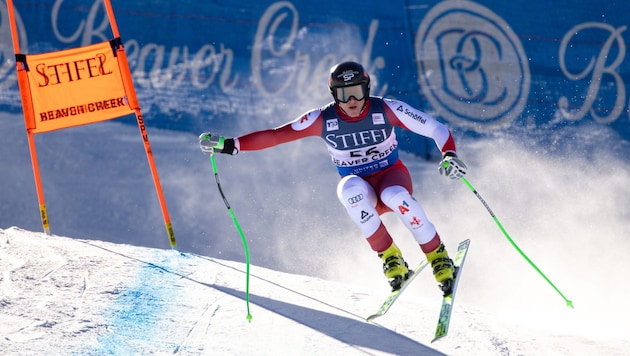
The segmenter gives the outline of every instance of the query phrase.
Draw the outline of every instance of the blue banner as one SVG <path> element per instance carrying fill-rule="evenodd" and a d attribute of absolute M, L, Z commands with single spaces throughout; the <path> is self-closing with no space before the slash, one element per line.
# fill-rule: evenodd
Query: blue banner
<path fill-rule="evenodd" d="M 443 1 L 394 0 L 384 3 L 376 1 L 240 1 L 154 0 L 132 1 L 112 0 L 112 4 L 133 75 L 138 96 L 147 125 L 196 133 L 211 129 L 229 135 L 279 125 L 331 100 L 327 86 L 328 68 L 343 60 L 359 60 L 372 75 L 372 94 L 401 99 L 447 123 L 454 131 L 484 134 L 504 130 L 557 130 L 587 122 L 612 128 L 623 140 L 630 140 L 629 96 L 626 90 L 630 60 L 626 60 L 627 17 L 630 2 L 583 1 L 549 10 L 549 1 L 538 0 L 486 1 L 447 0 Z M 38 53 L 81 46 L 113 38 L 102 1 L 58 0 L 49 2 L 14 0 L 22 53 Z M 16 81 L 14 56 L 6 4 L 0 0 L 0 110 L 18 112 L 21 107 Z M 425 155 L 430 143 L 402 134 L 400 147 Z"/>

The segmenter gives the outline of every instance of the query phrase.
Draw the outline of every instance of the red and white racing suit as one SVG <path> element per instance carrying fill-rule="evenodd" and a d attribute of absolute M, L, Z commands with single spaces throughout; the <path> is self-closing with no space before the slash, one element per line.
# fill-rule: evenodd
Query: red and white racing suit
<path fill-rule="evenodd" d="M 378 216 L 392 210 L 411 232 L 426 254 L 439 246 L 440 239 L 433 224 L 429 221 L 421 205 L 412 197 L 413 187 L 409 172 L 398 156 L 398 144 L 394 128 L 399 127 L 432 139 L 443 153 L 456 151 L 455 143 L 449 130 L 442 124 L 430 116 L 400 101 L 371 96 L 359 117 L 349 117 L 333 102 L 322 108 L 310 110 L 295 120 L 277 128 L 259 131 L 235 138 L 236 148 L 241 151 L 259 150 L 311 136 L 320 136 L 327 145 L 332 160 L 342 178 L 337 189 L 337 195 L 352 219 L 362 231 L 373 250 L 380 252 L 388 248 L 393 240 Z"/>

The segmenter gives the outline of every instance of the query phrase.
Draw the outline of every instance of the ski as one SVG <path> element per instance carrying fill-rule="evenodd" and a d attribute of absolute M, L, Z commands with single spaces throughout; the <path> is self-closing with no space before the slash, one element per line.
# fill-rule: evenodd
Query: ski
<path fill-rule="evenodd" d="M 406 288 L 419 274 L 428 264 L 426 261 L 422 261 L 413 271 L 413 272 L 406 281 L 403 282 L 400 289 L 392 291 L 390 294 L 375 314 L 369 316 L 366 320 L 369 322 L 387 313 L 387 312 L 402 293 Z"/>
<path fill-rule="evenodd" d="M 459 243 L 457 251 L 454 259 L 455 273 L 451 293 L 443 297 L 441 308 L 433 342 L 434 342 L 446 336 L 448 332 L 452 311 L 454 301 L 457 287 L 468 250 L 471 241 L 468 239 Z"/>

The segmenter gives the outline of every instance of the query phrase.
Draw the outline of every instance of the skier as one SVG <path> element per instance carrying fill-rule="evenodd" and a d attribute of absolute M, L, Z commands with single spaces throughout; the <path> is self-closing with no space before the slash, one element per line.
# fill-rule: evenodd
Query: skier
<path fill-rule="evenodd" d="M 450 131 L 442 124 L 427 114 L 416 109 L 401 101 L 370 96 L 370 77 L 361 64 L 354 62 L 344 62 L 331 67 L 328 85 L 334 101 L 321 108 L 313 109 L 294 120 L 277 128 L 258 131 L 234 138 L 227 138 L 207 131 L 199 136 L 201 151 L 209 155 L 215 152 L 235 155 L 239 152 L 264 149 L 310 136 L 320 136 L 327 145 L 329 154 L 341 177 L 337 190 L 338 198 L 369 244 L 382 260 L 384 273 L 394 291 L 410 276 L 410 270 L 401 253 L 380 219 L 380 215 L 393 211 L 410 231 L 431 264 L 434 276 L 445 295 L 450 293 L 454 272 L 454 266 L 439 235 L 420 204 L 412 196 L 413 188 L 409 171 L 398 156 L 398 145 L 394 129 L 397 126 L 434 140 L 443 157 L 439 167 L 439 173 L 456 180 L 466 174 L 467 166 L 456 156 L 456 147 Z"/>

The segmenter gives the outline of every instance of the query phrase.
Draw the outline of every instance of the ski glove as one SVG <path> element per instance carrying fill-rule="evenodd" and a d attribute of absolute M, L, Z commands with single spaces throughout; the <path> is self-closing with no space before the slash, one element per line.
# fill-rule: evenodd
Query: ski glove
<path fill-rule="evenodd" d="M 234 138 L 225 138 L 225 137 L 207 132 L 206 132 L 199 135 L 199 140 L 200 148 L 203 153 L 207 155 L 211 155 L 216 152 L 234 155 L 238 154 L 238 150 L 235 146 Z"/>
<path fill-rule="evenodd" d="M 465 164 L 460 160 L 454 152 L 446 152 L 444 155 L 439 167 L 439 173 L 448 177 L 452 179 L 457 179 L 461 178 L 466 174 L 467 168 Z"/>

